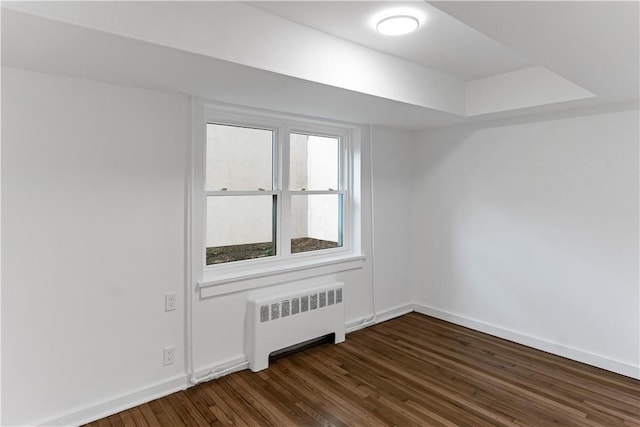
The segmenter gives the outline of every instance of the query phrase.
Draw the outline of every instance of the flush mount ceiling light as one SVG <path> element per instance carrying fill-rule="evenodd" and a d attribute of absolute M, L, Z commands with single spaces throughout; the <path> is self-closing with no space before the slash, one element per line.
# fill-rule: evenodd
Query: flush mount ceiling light
<path fill-rule="evenodd" d="M 395 36 L 408 34 L 414 31 L 419 27 L 420 23 L 416 17 L 409 15 L 393 15 L 380 20 L 376 26 L 376 31 L 384 35 Z"/>

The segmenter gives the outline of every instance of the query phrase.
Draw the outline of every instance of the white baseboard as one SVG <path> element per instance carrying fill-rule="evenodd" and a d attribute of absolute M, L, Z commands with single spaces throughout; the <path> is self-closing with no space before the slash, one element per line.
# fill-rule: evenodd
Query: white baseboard
<path fill-rule="evenodd" d="M 373 315 L 371 315 L 347 322 L 345 326 L 345 331 L 347 334 L 391 319 L 414 311 L 414 307 L 413 303 L 407 303 L 381 311 Z"/>
<path fill-rule="evenodd" d="M 208 381 L 214 379 L 248 368 L 249 363 L 246 355 L 243 354 L 229 359 L 225 361 L 203 367 L 198 369 L 190 379 L 191 385 L 195 385 L 199 383 Z"/>
<path fill-rule="evenodd" d="M 75 409 L 35 423 L 32 425 L 43 426 L 62 426 L 79 425 L 94 421 L 173 393 L 187 388 L 188 377 L 183 374 L 149 386 L 125 393 Z"/>
<path fill-rule="evenodd" d="M 392 319 L 409 313 L 414 311 L 414 303 L 408 303 L 400 305 L 381 311 L 376 314 L 376 319 L 375 323 L 379 323 L 387 321 Z"/>
<path fill-rule="evenodd" d="M 633 378 L 640 379 L 640 366 L 636 366 L 604 356 L 552 342 L 498 326 L 421 304 L 415 303 L 413 308 L 416 312 L 430 316 L 514 342 L 567 358 Z"/>
<path fill-rule="evenodd" d="M 358 319 L 347 322 L 345 326 L 345 333 L 348 334 L 375 324 L 375 315 L 372 315 L 364 317 Z"/>

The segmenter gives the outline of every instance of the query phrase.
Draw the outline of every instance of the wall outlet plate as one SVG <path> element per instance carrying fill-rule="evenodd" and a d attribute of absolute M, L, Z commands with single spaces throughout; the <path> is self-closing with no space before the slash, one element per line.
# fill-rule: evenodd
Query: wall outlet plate
<path fill-rule="evenodd" d="M 176 293 L 167 293 L 165 296 L 165 310 L 166 312 L 175 310 L 176 308 L 176 300 L 177 298 Z"/>
<path fill-rule="evenodd" d="M 165 347 L 164 350 L 164 365 L 170 365 L 174 363 L 175 363 L 176 355 L 175 349 L 174 345 L 169 347 Z"/>

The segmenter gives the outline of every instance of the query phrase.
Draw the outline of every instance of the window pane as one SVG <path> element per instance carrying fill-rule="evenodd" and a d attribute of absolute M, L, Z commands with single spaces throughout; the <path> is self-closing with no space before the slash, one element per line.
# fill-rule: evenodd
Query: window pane
<path fill-rule="evenodd" d="M 273 131 L 267 130 L 215 124 L 207 124 L 207 151 L 206 174 L 206 186 L 208 191 L 218 191 L 226 189 L 230 191 L 235 191 L 247 190 L 256 191 L 260 189 L 272 190 L 273 162 Z"/>
<path fill-rule="evenodd" d="M 292 196 L 292 226 L 291 253 L 297 253 L 338 247 L 342 247 L 342 194 L 330 194 L 328 195 L 298 195 Z"/>
<path fill-rule="evenodd" d="M 254 196 L 212 196 L 207 198 L 206 265 L 249 259 L 272 256 L 276 254 L 275 241 L 275 216 L 276 196 L 268 195 L 258 195 Z"/>
<path fill-rule="evenodd" d="M 321 190 L 338 189 L 339 144 L 338 138 L 316 136 L 292 133 L 290 137 L 290 182 L 289 189 L 294 190 Z"/>

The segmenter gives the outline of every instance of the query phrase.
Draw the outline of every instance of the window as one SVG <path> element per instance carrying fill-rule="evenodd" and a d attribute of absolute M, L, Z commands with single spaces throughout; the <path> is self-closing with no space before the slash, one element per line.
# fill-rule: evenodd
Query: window
<path fill-rule="evenodd" d="M 206 123 L 206 187 L 207 201 L 206 264 L 210 265 L 252 259 L 343 247 L 343 209 L 345 192 L 341 182 L 341 137 L 335 136 L 317 135 L 300 131 L 290 132 L 278 139 L 276 130 L 217 123 Z M 289 208 L 288 215 L 279 215 L 280 210 Z M 277 225 L 281 217 L 282 233 Z M 276 165 L 283 165 L 281 174 Z M 282 160 L 288 156 L 288 164 Z"/>
<path fill-rule="evenodd" d="M 359 157 L 359 128 L 313 119 L 294 119 L 270 113 L 254 114 L 250 111 L 206 105 L 202 103 L 202 120 L 195 119 L 193 159 L 194 165 L 192 200 L 192 254 L 194 258 L 193 271 L 199 283 L 235 281 L 245 278 L 300 269 L 305 271 L 316 266 L 361 261 L 359 235 L 360 178 Z"/>
<path fill-rule="evenodd" d="M 272 256 L 276 256 L 276 243 L 278 200 L 279 192 L 274 191 L 274 131 L 262 129 L 207 123 L 206 128 L 206 192 L 207 196 L 206 253 L 206 265 Z"/>
<path fill-rule="evenodd" d="M 291 233 L 290 246 L 291 254 L 331 248 L 342 247 L 343 207 L 344 191 L 340 190 L 340 138 L 321 136 L 292 132 L 289 136 L 289 186 L 291 197 Z"/>

